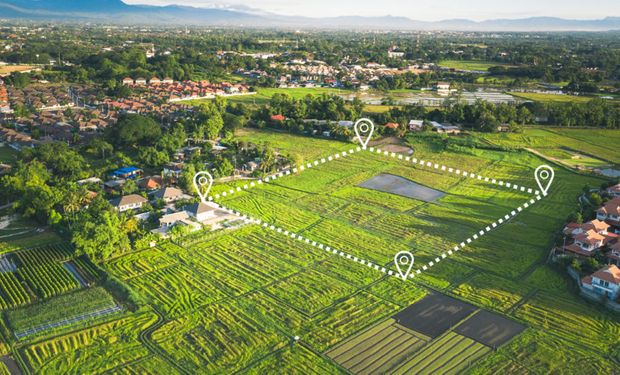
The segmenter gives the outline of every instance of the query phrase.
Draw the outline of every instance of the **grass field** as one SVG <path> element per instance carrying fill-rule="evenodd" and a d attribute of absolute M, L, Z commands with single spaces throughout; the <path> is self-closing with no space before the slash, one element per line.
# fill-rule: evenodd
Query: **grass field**
<path fill-rule="evenodd" d="M 349 90 L 330 88 L 317 87 L 315 88 L 257 88 L 256 94 L 252 95 L 244 95 L 227 97 L 227 102 L 254 104 L 259 105 L 268 104 L 271 98 L 275 94 L 287 94 L 293 98 L 300 99 L 305 97 L 308 95 L 312 95 L 312 96 L 325 94 L 332 95 L 342 95 L 352 92 Z M 190 105 L 198 105 L 205 100 L 212 100 L 210 99 L 205 99 L 203 100 L 195 100 L 183 102 Z"/>
<path fill-rule="evenodd" d="M 571 165 L 582 165 L 598 167 L 610 164 L 620 164 L 620 153 L 616 147 L 620 142 L 620 130 L 588 129 L 577 129 L 549 127 L 532 127 L 525 129 L 523 133 L 481 134 L 476 135 L 495 145 L 513 148 L 530 148 L 550 157 L 556 158 L 562 162 Z"/>
<path fill-rule="evenodd" d="M 7 163 L 14 162 L 16 157 L 18 153 L 17 151 L 5 145 L 0 147 L 0 162 L 3 163 Z"/>
<path fill-rule="evenodd" d="M 588 102 L 594 98 L 590 97 L 582 96 L 562 95 L 534 93 L 508 92 L 509 94 L 518 98 L 539 102 L 552 103 L 584 103 Z"/>
<path fill-rule="evenodd" d="M 0 65 L 0 76 L 5 75 L 7 75 L 14 72 L 20 72 L 32 70 L 32 69 L 36 67 L 33 66 L 25 65 Z"/>
<path fill-rule="evenodd" d="M 487 61 L 458 60 L 443 60 L 439 62 L 439 66 L 441 67 L 460 70 L 481 71 L 488 71 L 488 69 L 494 66 L 499 66 L 505 64 L 495 62 Z"/>

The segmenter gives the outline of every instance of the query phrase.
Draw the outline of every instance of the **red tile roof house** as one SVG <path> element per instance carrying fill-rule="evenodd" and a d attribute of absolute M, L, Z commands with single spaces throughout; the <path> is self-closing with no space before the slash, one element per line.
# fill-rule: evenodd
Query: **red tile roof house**
<path fill-rule="evenodd" d="M 618 266 L 620 266 L 620 240 L 619 240 L 614 244 L 610 246 L 609 245 L 610 251 L 606 253 L 606 257 L 608 258 L 610 264 L 614 264 Z"/>
<path fill-rule="evenodd" d="M 399 125 L 398 123 L 391 122 L 386 124 L 385 123 L 385 127 L 389 129 L 398 129 Z"/>
<path fill-rule="evenodd" d="M 603 207 L 599 208 L 596 212 L 598 220 L 605 221 L 613 225 L 620 225 L 620 197 L 616 197 L 606 203 Z"/>
<path fill-rule="evenodd" d="M 276 115 L 272 115 L 271 118 L 272 121 L 282 121 L 286 120 L 286 117 L 280 114 Z"/>
<path fill-rule="evenodd" d="M 620 295 L 620 269 L 615 265 L 609 265 L 582 279 L 582 284 L 583 288 L 599 295 L 605 296 L 610 300 L 615 301 Z"/>
<path fill-rule="evenodd" d="M 608 232 L 609 225 L 599 220 L 595 220 L 582 224 L 578 224 L 572 223 L 567 225 L 564 229 L 564 234 L 572 239 L 573 242 L 564 246 L 564 250 L 582 257 L 591 257 L 606 245 L 617 238 L 616 235 Z"/>
<path fill-rule="evenodd" d="M 606 192 L 609 196 L 616 197 L 620 197 L 620 184 L 619 184 L 612 186 L 607 189 Z"/>

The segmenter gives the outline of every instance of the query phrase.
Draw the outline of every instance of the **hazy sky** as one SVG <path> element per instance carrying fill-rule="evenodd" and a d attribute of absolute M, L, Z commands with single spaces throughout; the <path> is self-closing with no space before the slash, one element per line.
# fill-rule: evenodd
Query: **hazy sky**
<path fill-rule="evenodd" d="M 620 0 L 474 0 L 355 0 L 228 0 L 220 1 L 198 0 L 123 0 L 129 4 L 146 4 L 157 5 L 174 4 L 198 6 L 208 6 L 212 4 L 238 4 L 280 14 L 313 16 L 311 17 L 348 15 L 377 16 L 384 15 L 405 16 L 413 19 L 430 21 L 454 18 L 466 18 L 476 20 L 499 18 L 521 18 L 535 16 L 552 16 L 566 18 L 584 19 L 601 18 L 608 16 L 620 16 Z"/>

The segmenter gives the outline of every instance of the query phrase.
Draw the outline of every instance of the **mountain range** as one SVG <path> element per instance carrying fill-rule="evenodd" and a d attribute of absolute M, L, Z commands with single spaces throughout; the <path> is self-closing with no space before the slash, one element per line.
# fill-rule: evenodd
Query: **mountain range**
<path fill-rule="evenodd" d="M 609 17 L 597 20 L 573 20 L 550 17 L 537 17 L 518 19 L 497 19 L 478 22 L 464 19 L 455 19 L 432 22 L 413 20 L 405 17 L 383 16 L 371 17 L 349 16 L 317 18 L 279 15 L 244 7 L 225 7 L 199 8 L 177 5 L 162 6 L 130 5 L 118 0 L 0 0 L 0 19 L 51 20 L 125 24 L 182 25 L 203 26 L 262 27 L 336 29 L 422 30 L 495 31 L 597 31 L 620 30 L 620 17 Z"/>

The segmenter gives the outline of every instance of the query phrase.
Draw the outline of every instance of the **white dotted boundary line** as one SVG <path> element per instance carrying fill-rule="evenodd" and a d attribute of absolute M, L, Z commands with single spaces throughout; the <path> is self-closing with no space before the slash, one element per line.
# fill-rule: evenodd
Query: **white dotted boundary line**
<path fill-rule="evenodd" d="M 305 243 L 323 250 L 334 255 L 338 255 L 342 257 L 367 266 L 390 276 L 403 280 L 399 273 L 393 271 L 367 260 L 352 255 L 310 239 L 295 233 L 276 226 L 267 222 L 228 208 L 220 204 L 216 204 L 223 210 L 229 213 L 237 216 L 246 222 L 256 224 L 268 229 Z M 413 279 L 418 275 L 432 267 L 444 259 L 455 254 L 457 252 L 473 242 L 509 220 L 538 201 L 542 199 L 538 194 L 535 199 L 531 199 L 495 222 L 487 226 L 469 238 L 457 245 L 452 249 L 445 252 L 431 261 L 414 271 L 410 272 L 408 278 Z"/>
<path fill-rule="evenodd" d="M 541 195 L 537 194 L 536 197 L 531 199 L 509 213 L 505 215 L 478 232 L 452 248 L 452 249 L 445 252 L 417 270 L 413 271 L 409 274 L 409 278 L 413 279 L 417 275 L 418 275 L 432 267 L 444 259 L 455 254 L 457 252 L 461 250 L 476 240 L 500 226 L 516 216 L 525 209 L 529 207 L 542 199 Z"/>
<path fill-rule="evenodd" d="M 208 201 L 213 201 L 221 197 L 225 197 L 254 187 L 283 177 L 309 169 L 331 161 L 336 160 L 342 157 L 346 157 L 362 150 L 362 148 L 358 146 L 357 148 L 346 151 L 339 152 L 326 158 L 322 158 L 290 169 L 282 170 L 273 174 L 249 183 L 250 184 L 245 184 L 241 187 L 231 188 L 230 190 L 207 197 Z"/>
<path fill-rule="evenodd" d="M 451 173 L 465 177 L 467 177 L 494 184 L 508 189 L 512 189 L 516 191 L 526 192 L 531 194 L 540 195 L 539 191 L 534 189 L 497 179 L 482 176 L 478 174 L 472 173 L 449 167 L 428 161 L 422 160 L 416 159 L 418 158 L 406 156 L 392 152 L 385 151 L 378 148 L 371 147 L 364 150 L 367 150 L 372 153 L 382 154 L 386 156 L 413 163 L 419 166 L 431 168 L 444 172 Z"/>

